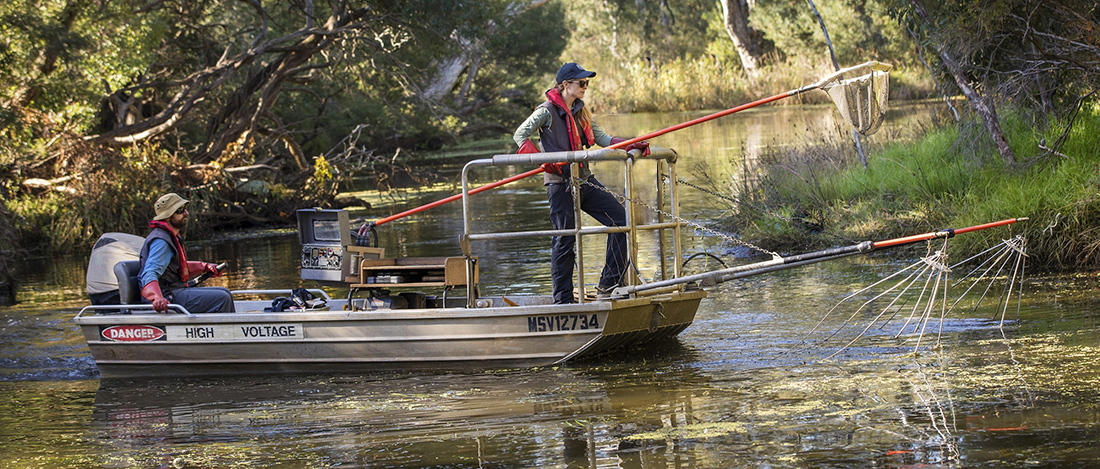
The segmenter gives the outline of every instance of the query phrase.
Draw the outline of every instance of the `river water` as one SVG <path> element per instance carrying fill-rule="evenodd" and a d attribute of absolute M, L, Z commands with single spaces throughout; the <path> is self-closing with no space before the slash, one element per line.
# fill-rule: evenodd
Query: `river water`
<path fill-rule="evenodd" d="M 102 381 L 71 318 L 83 303 L 85 258 L 34 259 L 20 265 L 20 305 L 0 308 L 0 467 L 617 467 L 628 468 L 781 467 L 1096 467 L 1100 458 L 1100 338 L 1100 279 L 1094 275 L 1029 276 L 1009 308 L 988 304 L 952 312 L 921 335 L 907 333 L 895 339 L 906 315 L 872 328 L 849 348 L 830 358 L 852 336 L 844 324 L 855 308 L 823 318 L 840 299 L 915 262 L 925 251 L 905 251 L 867 257 L 855 257 L 711 286 L 693 325 L 672 342 L 552 368 L 425 373 L 397 372 L 355 375 L 251 376 L 218 379 Z M 828 108 L 810 107 L 746 112 L 664 137 L 654 143 L 680 151 L 679 175 L 692 182 L 729 188 L 763 146 L 800 144 L 834 131 Z M 269 230 L 198 244 L 189 250 L 192 258 L 229 261 L 230 273 L 211 282 L 235 289 L 309 286 L 296 273 L 297 239 L 291 230 Z M 548 241 L 475 243 L 485 295 L 549 293 Z M 456 255 L 461 209 L 453 204 L 380 228 L 380 241 L 389 256 Z M 482 229 L 546 229 L 547 202 L 538 180 L 521 182 L 478 197 L 474 218 Z M 749 251 L 722 237 L 690 229 L 684 232 L 685 256 L 705 251 L 730 264 L 744 262 Z M 599 122 L 612 134 L 633 135 L 697 117 L 686 113 L 601 117 Z M 392 198 L 364 193 L 377 208 L 352 215 L 376 218 L 452 193 L 444 189 Z M 684 218 L 705 221 L 726 209 L 704 193 L 684 190 Z M 584 263 L 593 282 L 602 261 L 602 239 L 588 241 Z M 926 115 L 912 109 L 900 111 L 882 130 L 895 132 Z M 595 171 L 609 187 L 622 187 L 620 171 L 603 162 Z M 490 181 L 521 168 L 482 170 L 478 180 Z M 713 258 L 699 258 L 690 269 L 715 268 Z M 855 313 L 852 325 L 866 324 L 874 313 Z M 656 265 L 641 265 L 643 277 L 655 276 Z M 991 290 L 1001 290 L 1008 279 L 1002 274 Z"/>

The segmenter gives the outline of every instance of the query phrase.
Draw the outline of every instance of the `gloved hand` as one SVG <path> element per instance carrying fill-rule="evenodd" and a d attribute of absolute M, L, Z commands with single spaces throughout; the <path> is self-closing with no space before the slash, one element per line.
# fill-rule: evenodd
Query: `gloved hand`
<path fill-rule="evenodd" d="M 516 154 L 535 153 L 541 152 L 535 144 L 529 140 L 525 140 L 518 150 Z"/>
<path fill-rule="evenodd" d="M 640 141 L 628 145 L 623 149 L 629 152 L 635 150 L 640 150 L 642 153 L 642 157 L 648 156 L 650 153 L 649 147 L 649 143 L 645 141 Z"/>
<path fill-rule="evenodd" d="M 568 165 L 570 163 L 562 162 L 557 163 L 544 163 L 539 166 L 544 170 L 549 173 L 558 175 L 562 174 L 562 168 Z"/>
<path fill-rule="evenodd" d="M 642 151 L 642 157 L 648 156 L 650 154 L 648 142 L 644 141 L 640 141 L 625 146 L 620 149 L 629 152 L 636 149 Z M 611 145 L 615 145 L 629 140 L 625 139 L 616 137 L 611 137 Z"/>
<path fill-rule="evenodd" d="M 209 272 L 212 277 L 218 277 L 222 275 L 222 272 L 217 269 L 217 265 L 212 263 L 204 263 L 203 268 L 203 272 Z"/>
<path fill-rule="evenodd" d="M 168 300 L 163 295 L 158 281 L 155 280 L 148 283 L 142 288 L 141 293 L 142 297 L 151 302 L 155 311 L 162 314 L 167 312 Z"/>

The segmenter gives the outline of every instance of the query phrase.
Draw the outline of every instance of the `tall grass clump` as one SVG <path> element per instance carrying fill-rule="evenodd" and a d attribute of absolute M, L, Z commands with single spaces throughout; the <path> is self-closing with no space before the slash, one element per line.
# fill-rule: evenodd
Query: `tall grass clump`
<path fill-rule="evenodd" d="M 957 158 L 958 129 L 942 128 L 930 132 L 919 142 L 888 147 L 870 156 L 867 169 L 863 168 L 851 150 L 850 142 L 837 140 L 805 148 L 773 150 L 764 156 L 764 171 L 755 187 L 751 189 L 753 199 L 777 212 L 787 211 L 802 224 L 814 228 L 800 237 L 785 230 L 777 238 L 759 211 L 738 211 L 728 227 L 751 237 L 777 243 L 783 248 L 794 249 L 818 248 L 844 241 L 856 242 L 875 237 L 892 237 L 932 228 L 950 219 L 949 206 L 971 181 L 975 163 L 966 158 Z"/>
<path fill-rule="evenodd" d="M 591 87 L 598 92 L 591 100 L 595 110 L 600 113 L 665 112 L 729 108 L 814 83 L 834 72 L 829 63 L 794 57 L 762 67 L 755 76 L 747 76 L 737 63 L 732 63 L 710 55 L 684 57 L 661 62 L 632 61 L 624 63 L 596 61 L 588 67 L 599 72 Z M 932 88 L 930 81 L 906 69 L 894 73 L 909 79 L 894 82 L 891 87 L 891 96 L 924 97 Z M 783 105 L 829 103 L 826 93 L 811 92 L 776 104 Z"/>
<path fill-rule="evenodd" d="M 1068 120 L 1037 126 L 1019 112 L 1005 111 L 1001 123 L 1021 161 L 1016 167 L 1005 167 L 978 123 L 964 123 L 935 129 L 915 141 L 890 145 L 872 154 L 866 169 L 853 160 L 845 143 L 829 143 L 810 148 L 777 151 L 767 156 L 760 180 L 743 195 L 768 211 L 738 209 L 726 222 L 728 228 L 770 247 L 797 249 L 839 244 L 845 241 L 888 238 L 951 227 L 970 226 L 1008 218 L 1029 217 L 1029 221 L 1004 230 L 979 231 L 951 239 L 953 257 L 973 254 L 1018 232 L 1029 238 L 1029 265 L 1044 270 L 1100 269 L 1100 151 L 1100 109 L 1095 102 L 1083 107 L 1056 153 L 1044 149 L 1061 138 Z"/>
<path fill-rule="evenodd" d="M 1063 146 L 1055 154 L 1042 149 L 1056 142 L 1066 128 L 1067 120 L 1058 121 L 1044 129 L 1032 130 L 1018 116 L 1008 119 L 1013 146 L 1019 153 L 1028 157 L 1018 169 L 991 168 L 979 174 L 971 188 L 959 202 L 955 219 L 959 225 L 981 223 L 996 218 L 1029 217 L 1029 221 L 1017 228 L 1028 238 L 1029 265 L 1045 270 L 1100 270 L 1100 150 L 1100 103 L 1093 102 L 1082 108 Z M 1004 233 L 984 233 L 980 235 L 958 240 L 969 250 L 998 241 Z"/>

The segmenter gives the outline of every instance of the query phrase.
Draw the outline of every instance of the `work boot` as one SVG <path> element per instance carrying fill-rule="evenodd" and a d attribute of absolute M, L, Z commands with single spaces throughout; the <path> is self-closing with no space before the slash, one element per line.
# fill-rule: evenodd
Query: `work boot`
<path fill-rule="evenodd" d="M 597 294 L 596 296 L 597 300 L 604 300 L 611 299 L 611 295 L 614 289 L 620 286 L 616 284 L 617 285 L 605 286 L 600 285 L 596 287 Z"/>

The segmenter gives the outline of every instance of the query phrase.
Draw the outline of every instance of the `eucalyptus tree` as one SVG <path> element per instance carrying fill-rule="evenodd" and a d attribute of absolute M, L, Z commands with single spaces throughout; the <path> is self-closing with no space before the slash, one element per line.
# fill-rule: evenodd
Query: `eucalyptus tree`
<path fill-rule="evenodd" d="M 515 108 L 516 96 L 536 93 L 528 78 L 532 61 L 546 62 L 564 47 L 563 22 L 548 8 L 502 0 L 471 2 L 460 0 L 326 0 L 206 0 L 172 1 L 13 0 L 0 5 L 0 192 L 24 234 L 41 241 L 42 229 L 60 219 L 77 221 L 65 230 L 74 241 L 106 229 L 141 228 L 140 204 L 148 202 L 149 193 L 170 188 L 205 191 L 228 219 L 262 220 L 291 208 L 248 194 L 234 195 L 240 184 L 228 170 L 274 169 L 274 183 L 288 185 L 283 198 L 309 204 L 309 193 L 295 193 L 314 174 L 310 157 L 323 155 L 355 130 L 364 155 L 375 149 L 429 146 L 467 130 L 503 128 L 492 107 Z M 482 44 L 482 59 L 459 74 L 458 86 L 442 86 L 430 97 L 423 92 L 440 79 L 438 63 L 464 50 L 457 38 Z M 75 201 L 52 210 L 53 199 Z"/>
<path fill-rule="evenodd" d="M 721 4 L 723 15 L 724 26 L 738 53 L 743 69 L 750 75 L 755 75 L 758 69 L 762 64 L 763 59 L 769 45 L 762 32 L 751 25 L 749 20 L 750 14 L 756 2 L 748 0 L 721 0 Z"/>
<path fill-rule="evenodd" d="M 940 66 L 959 88 L 981 120 L 1005 165 L 1017 165 L 1017 157 L 1001 130 L 996 104 L 1010 101 L 1047 117 L 1074 116 L 1082 102 L 1095 94 L 1100 83 L 1100 7 L 1093 0 L 1002 0 L 991 2 L 975 0 L 943 3 L 918 0 L 889 0 L 900 22 L 910 29 L 923 47 L 933 50 Z M 1055 153 L 1061 138 L 1048 151 Z M 1066 126 L 1066 133 L 1072 128 L 1072 117 Z"/>

